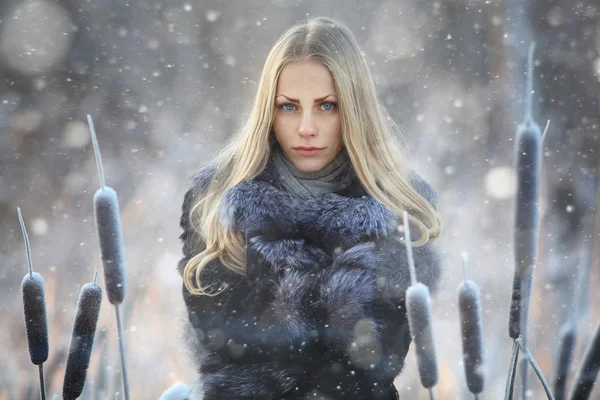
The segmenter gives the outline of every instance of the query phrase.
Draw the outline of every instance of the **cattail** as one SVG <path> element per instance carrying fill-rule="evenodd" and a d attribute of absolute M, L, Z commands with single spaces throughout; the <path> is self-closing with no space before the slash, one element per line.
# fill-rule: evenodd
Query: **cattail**
<path fill-rule="evenodd" d="M 105 283 L 110 304 L 120 304 L 123 300 L 125 293 L 125 261 L 118 201 L 116 191 L 110 187 L 105 185 L 101 155 L 91 115 L 87 117 L 96 159 L 100 183 L 100 187 L 94 195 L 94 211 L 95 223 L 97 228 L 103 264 Z"/>
<path fill-rule="evenodd" d="M 465 374 L 469 390 L 474 394 L 478 394 L 482 392 L 484 387 L 484 375 L 483 371 L 484 353 L 482 338 L 481 304 L 480 299 L 479 290 L 475 282 L 465 279 L 460 285 L 458 291 L 458 300 L 461 325 L 463 357 L 464 361 Z M 467 254 L 463 252 L 462 255 L 463 267 L 463 271 L 466 271 Z"/>
<path fill-rule="evenodd" d="M 539 196 L 541 156 L 541 133 L 539 127 L 532 117 L 533 65 L 534 43 L 532 43 L 529 50 L 528 65 L 526 110 L 523 122 L 517 128 L 515 145 L 516 153 L 517 192 L 515 212 L 514 246 L 515 266 L 509 316 L 509 336 L 514 339 L 521 337 L 525 346 L 527 341 L 527 335 L 526 331 L 534 268 L 536 263 L 540 221 Z M 522 361 L 522 368 L 521 397 L 525 397 L 527 388 L 527 374 L 526 361 Z"/>
<path fill-rule="evenodd" d="M 569 397 L 570 400 L 587 400 L 589 397 L 592 391 L 600 369 L 600 324 L 598 324 L 591 340 L 586 350 L 573 382 L 573 387 Z"/>
<path fill-rule="evenodd" d="M 514 248 L 515 246 L 515 265 L 509 321 L 509 334 L 511 338 L 526 337 L 524 330 L 526 326 L 533 276 L 534 267 L 536 263 L 540 221 L 539 198 L 541 151 L 541 136 L 540 129 L 531 116 L 533 76 L 533 53 L 534 47 L 532 43 L 529 53 L 529 68 L 527 84 L 528 88 L 527 107 L 524 122 L 518 126 L 516 144 L 517 154 L 516 165 L 518 194 L 516 202 Z"/>
<path fill-rule="evenodd" d="M 18 214 L 26 246 L 28 266 L 29 271 L 24 277 L 22 281 L 22 296 L 24 308 L 25 326 L 30 358 L 34 365 L 39 365 L 48 360 L 49 347 L 48 332 L 48 320 L 46 308 L 45 291 L 45 287 L 43 277 L 38 273 L 32 271 L 31 251 L 28 237 L 23 220 L 20 208 L 18 208 Z"/>
<path fill-rule="evenodd" d="M 22 281 L 22 295 L 26 335 L 30 357 L 33 364 L 38 366 L 39 371 L 40 391 L 41 399 L 45 400 L 46 398 L 43 367 L 43 363 L 48 359 L 49 348 L 48 329 L 48 319 L 46 307 L 45 288 L 43 277 L 39 273 L 33 272 L 31 257 L 31 249 L 27 233 L 20 208 L 17 208 L 19 220 L 24 238 L 28 267 L 28 273 L 26 273 Z"/>
<path fill-rule="evenodd" d="M 431 299 L 427 286 L 421 283 L 417 283 L 410 286 L 406 293 L 408 318 L 410 331 L 412 336 L 415 341 L 418 366 L 422 384 L 426 388 L 430 388 L 436 384 L 438 379 L 438 374 L 436 358 L 435 346 L 432 329 Z"/>
<path fill-rule="evenodd" d="M 124 250 L 118 202 L 116 192 L 111 188 L 105 185 L 101 156 L 91 115 L 87 115 L 88 122 L 95 154 L 101 188 L 97 190 L 94 196 L 94 215 L 97 228 L 103 263 L 104 276 L 109 302 L 115 306 L 123 388 L 125 400 L 129 400 L 129 391 L 125 358 L 125 344 L 124 344 L 122 323 L 119 306 L 123 301 L 125 293 L 125 267 Z"/>
<path fill-rule="evenodd" d="M 187 400 L 190 390 L 188 386 L 182 383 L 176 383 L 163 392 L 159 399 L 160 400 Z"/>
<path fill-rule="evenodd" d="M 410 239 L 410 230 L 408 222 L 408 215 L 406 211 L 403 212 L 404 224 L 404 236 L 407 252 L 412 284 L 406 291 L 406 303 L 409 326 L 411 335 L 415 342 L 415 347 L 419 372 L 422 385 L 426 388 L 430 389 L 430 396 L 432 395 L 431 388 L 438 382 L 438 371 L 434 338 L 433 333 L 431 305 L 431 299 L 428 287 L 425 285 L 416 281 L 416 274 Z"/>
<path fill-rule="evenodd" d="M 45 302 L 45 289 L 43 277 L 38 272 L 30 272 L 23 277 L 22 286 L 22 294 L 24 309 L 26 332 L 31 362 L 37 366 L 47 361 L 49 350 L 47 312 Z"/>
<path fill-rule="evenodd" d="M 83 285 L 78 300 L 71 338 L 62 392 L 64 400 L 77 399 L 81 394 L 84 386 L 92 350 L 100 308 L 102 297 L 102 291 L 99 285 L 96 284 L 97 270 L 93 282 Z"/>
<path fill-rule="evenodd" d="M 95 220 L 98 233 L 104 270 L 104 276 L 108 299 L 111 304 L 118 304 L 122 303 L 125 293 L 125 275 L 124 268 L 125 264 L 118 202 L 116 193 L 111 187 L 105 187 L 97 190 L 94 196 L 94 202 Z"/>
<path fill-rule="evenodd" d="M 103 264 L 105 283 L 110 304 L 120 304 L 123 300 L 125 293 L 125 268 L 124 251 L 118 202 L 117 195 L 115 190 L 105 185 L 101 155 L 92 119 L 89 114 L 87 117 L 96 159 L 100 183 L 100 187 L 94 195 L 94 211 L 95 223 L 97 228 Z"/>

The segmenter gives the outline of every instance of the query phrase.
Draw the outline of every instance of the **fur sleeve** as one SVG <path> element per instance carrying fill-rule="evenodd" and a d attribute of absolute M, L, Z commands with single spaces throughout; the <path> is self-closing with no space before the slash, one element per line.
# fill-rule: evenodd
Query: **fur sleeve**
<path fill-rule="evenodd" d="M 183 284 L 182 290 L 189 317 L 188 329 L 193 337 L 187 338 L 187 348 L 198 369 L 204 400 L 223 399 L 278 399 L 285 393 L 295 388 L 305 380 L 306 371 L 303 363 L 299 361 L 310 327 L 305 325 L 306 321 L 295 319 L 293 313 L 299 309 L 301 287 L 308 284 L 306 278 L 298 274 L 289 274 L 282 276 L 271 274 L 258 279 L 250 280 L 229 270 L 217 260 L 213 260 L 204 268 L 201 281 L 205 284 L 216 282 L 229 284 L 223 293 L 213 297 L 192 295 Z M 191 226 L 189 214 L 197 193 L 198 188 L 192 188 L 185 195 L 180 223 L 183 232 L 180 237 L 183 242 L 183 257 L 178 264 L 178 270 L 182 274 L 185 266 L 192 257 L 204 250 L 205 244 L 200 236 Z M 295 291 L 281 290 L 287 286 L 299 289 Z M 252 254 L 248 254 L 248 260 L 256 259 Z"/>
<path fill-rule="evenodd" d="M 411 284 L 406 247 L 400 241 L 400 233 L 394 229 L 372 241 L 364 241 L 342 251 L 335 257 L 331 270 L 318 273 L 315 285 L 318 289 L 318 312 L 327 328 L 325 338 L 336 347 L 352 352 L 358 343 L 370 340 L 383 343 L 390 338 L 386 336 L 400 334 L 394 330 L 407 328 L 405 323 L 397 325 L 399 318 L 405 316 L 397 314 L 398 309 L 404 307 L 405 292 Z M 431 292 L 436 292 L 440 281 L 440 253 L 432 242 L 420 247 L 412 249 L 418 281 L 428 286 Z M 435 207 L 437 200 L 436 191 L 419 175 L 411 170 L 411 182 L 420 195 Z M 357 212 L 353 212 L 351 217 L 345 217 L 343 221 L 357 235 L 367 236 L 361 229 L 369 220 L 361 217 L 359 207 Z M 399 361 L 403 360 L 407 346 L 393 344 L 391 352 L 398 356 Z M 364 215 L 371 217 L 377 215 L 378 207 L 368 206 L 370 212 Z M 370 339 L 361 338 L 356 326 L 363 326 L 362 333 Z M 374 221 L 387 221 L 387 218 L 374 217 Z M 417 238 L 418 233 L 412 232 L 413 241 Z M 342 223 L 331 223 L 327 226 L 338 226 Z M 377 313 L 376 308 L 387 311 Z"/>

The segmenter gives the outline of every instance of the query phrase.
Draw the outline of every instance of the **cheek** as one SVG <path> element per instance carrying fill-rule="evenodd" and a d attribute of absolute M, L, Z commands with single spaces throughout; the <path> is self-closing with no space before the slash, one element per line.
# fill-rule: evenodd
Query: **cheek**
<path fill-rule="evenodd" d="M 285 125 L 282 119 L 276 116 L 273 121 L 273 128 L 278 135 L 280 133 L 278 132 L 283 130 Z"/>
<path fill-rule="evenodd" d="M 338 113 L 336 116 L 329 121 L 328 122 L 328 130 L 327 128 L 330 137 L 335 138 L 340 138 L 341 140 L 341 119 Z"/>
<path fill-rule="evenodd" d="M 342 146 L 343 148 L 343 142 L 341 130 L 341 118 L 338 113 L 333 129 L 332 136 L 332 140 L 335 144 L 336 149 L 339 150 Z"/>
<path fill-rule="evenodd" d="M 288 138 L 292 135 L 289 122 L 284 118 L 279 118 L 276 116 L 273 122 L 273 131 L 274 129 L 276 139 L 281 143 L 286 142 Z"/>

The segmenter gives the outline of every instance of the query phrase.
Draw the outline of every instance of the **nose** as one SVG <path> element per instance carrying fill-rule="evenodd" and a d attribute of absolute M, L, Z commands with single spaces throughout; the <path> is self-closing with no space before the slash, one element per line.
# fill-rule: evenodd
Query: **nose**
<path fill-rule="evenodd" d="M 309 111 L 303 115 L 303 116 L 298 132 L 302 136 L 313 136 L 317 135 L 318 131 L 317 126 Z"/>

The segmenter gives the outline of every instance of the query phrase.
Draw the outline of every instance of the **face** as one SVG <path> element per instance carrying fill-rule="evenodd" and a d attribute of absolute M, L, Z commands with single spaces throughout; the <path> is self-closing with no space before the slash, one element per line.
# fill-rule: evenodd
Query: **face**
<path fill-rule="evenodd" d="M 341 136 L 341 120 L 337 105 L 337 99 L 332 76 L 327 67 L 314 61 L 303 61 L 286 64 L 282 70 L 278 81 L 275 98 L 276 106 L 274 121 L 274 129 L 276 138 L 286 156 L 298 170 L 306 172 L 318 171 L 330 163 L 341 151 L 343 144 Z M 303 150 L 302 148 L 317 148 L 314 150 Z"/>

